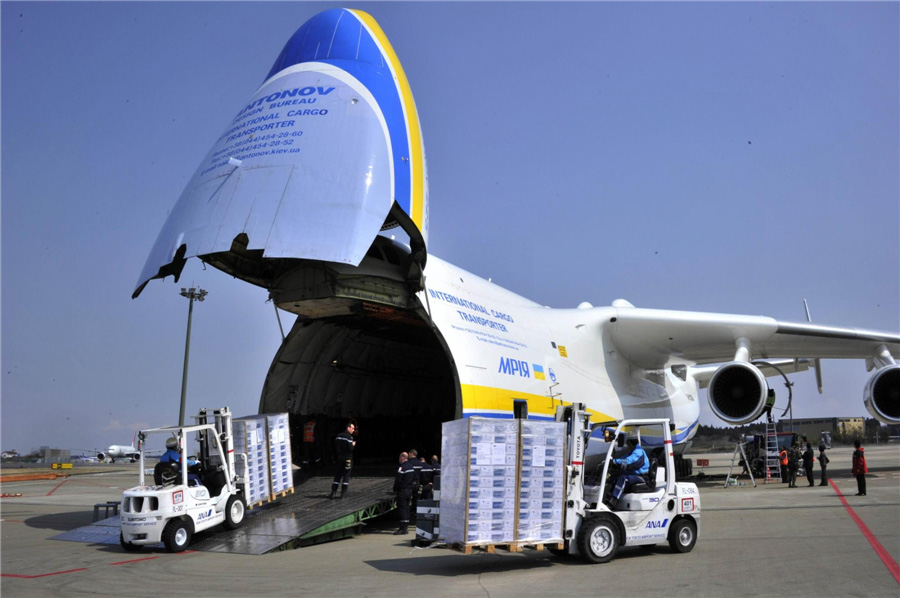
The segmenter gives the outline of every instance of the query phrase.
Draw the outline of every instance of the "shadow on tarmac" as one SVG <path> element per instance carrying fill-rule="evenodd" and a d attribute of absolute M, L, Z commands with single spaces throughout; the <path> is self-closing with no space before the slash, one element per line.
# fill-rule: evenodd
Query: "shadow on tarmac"
<path fill-rule="evenodd" d="M 26 519 L 24 522 L 27 526 L 38 529 L 48 529 L 60 531 L 69 531 L 86 525 L 90 525 L 93 518 L 93 513 L 91 509 L 84 511 L 78 511 L 36 516 Z"/>
<path fill-rule="evenodd" d="M 368 565 L 380 571 L 392 573 L 454 577 L 465 575 L 480 575 L 486 572 L 513 572 L 521 570 L 533 571 L 540 567 L 563 566 L 598 566 L 569 555 L 556 556 L 546 551 L 527 550 L 522 553 L 512 553 L 500 550 L 494 553 L 479 552 L 469 555 L 453 552 L 447 547 L 433 547 L 421 550 L 437 550 L 448 551 L 447 555 L 431 557 L 426 559 L 392 559 L 363 561 Z M 614 559 L 646 558 L 657 552 L 661 555 L 672 553 L 667 546 L 659 545 L 652 547 L 636 547 L 620 548 Z M 406 546 L 409 542 L 398 542 L 396 546 Z"/>

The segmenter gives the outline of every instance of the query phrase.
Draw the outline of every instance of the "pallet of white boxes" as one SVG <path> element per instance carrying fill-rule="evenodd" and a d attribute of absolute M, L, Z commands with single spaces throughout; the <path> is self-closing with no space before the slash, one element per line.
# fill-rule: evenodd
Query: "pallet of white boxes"
<path fill-rule="evenodd" d="M 287 413 L 240 417 L 233 420 L 233 438 L 236 473 L 244 485 L 246 505 L 251 508 L 293 492 L 293 484 L 291 462 L 291 448 Z"/>
<path fill-rule="evenodd" d="M 467 418 L 443 424 L 440 509 L 440 540 L 466 553 L 477 547 L 490 551 L 499 546 L 515 552 L 527 547 L 539 548 L 563 548 L 564 462 L 566 423 L 536 420 L 502 420 L 483 418 Z"/>

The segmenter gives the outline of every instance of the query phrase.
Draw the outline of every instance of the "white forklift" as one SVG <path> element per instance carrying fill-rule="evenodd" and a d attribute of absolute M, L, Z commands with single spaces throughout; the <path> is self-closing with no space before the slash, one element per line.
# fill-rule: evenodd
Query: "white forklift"
<path fill-rule="evenodd" d="M 559 407 L 556 420 L 568 422 L 568 461 L 566 469 L 566 496 L 564 530 L 565 546 L 563 553 L 579 556 L 590 563 L 603 563 L 612 560 L 621 546 L 651 546 L 667 541 L 674 551 L 684 553 L 692 551 L 698 536 L 700 513 L 700 498 L 696 484 L 675 481 L 675 467 L 671 434 L 673 426 L 668 419 L 634 419 L 590 425 L 590 416 L 580 403 L 567 407 Z M 627 453 L 624 449 L 626 436 L 640 443 L 650 462 L 650 470 L 643 483 L 630 487 L 617 499 L 612 498 L 612 488 L 621 472 L 612 460 Z"/>
<path fill-rule="evenodd" d="M 195 425 L 158 428 L 140 431 L 138 435 L 138 448 L 140 455 L 140 474 L 139 485 L 124 491 L 120 514 L 121 524 L 120 543 L 125 550 L 132 551 L 140 550 L 144 546 L 162 542 L 169 552 L 180 552 L 186 549 L 195 533 L 222 524 L 231 530 L 239 527 L 244 520 L 246 505 L 239 487 L 235 469 L 232 439 L 232 417 L 228 407 L 211 410 L 203 409 L 198 414 Z M 145 443 L 150 436 L 164 437 L 180 457 L 178 462 L 159 462 L 152 468 L 153 484 L 146 483 Z M 196 440 L 199 446 L 199 459 L 187 455 L 188 434 L 196 433 Z M 192 465 L 181 465 L 197 461 Z"/>

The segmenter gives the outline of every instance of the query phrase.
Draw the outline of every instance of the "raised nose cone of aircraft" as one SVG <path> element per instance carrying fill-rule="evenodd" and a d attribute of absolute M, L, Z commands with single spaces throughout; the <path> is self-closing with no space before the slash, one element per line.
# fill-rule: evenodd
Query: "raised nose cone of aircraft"
<path fill-rule="evenodd" d="M 422 264 L 427 236 L 427 191 L 424 152 L 414 100 L 401 65 L 382 30 L 371 16 L 358 10 L 332 9 L 312 17 L 289 39 L 257 92 L 239 109 L 193 175 L 155 242 L 132 296 L 137 297 L 150 279 L 173 275 L 177 281 L 187 258 L 196 256 L 240 279 L 264 286 L 275 278 L 285 257 L 359 265 L 380 229 L 400 225 L 410 237 L 410 244 Z"/>

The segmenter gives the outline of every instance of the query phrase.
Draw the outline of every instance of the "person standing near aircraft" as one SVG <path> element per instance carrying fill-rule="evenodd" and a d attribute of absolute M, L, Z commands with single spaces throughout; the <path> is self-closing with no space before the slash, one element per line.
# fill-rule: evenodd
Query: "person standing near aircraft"
<path fill-rule="evenodd" d="M 788 466 L 789 488 L 796 488 L 796 480 L 802 455 L 797 443 L 793 443 L 788 451 Z"/>
<path fill-rule="evenodd" d="M 814 453 L 810 443 L 806 442 L 806 449 L 803 453 L 802 457 L 809 487 L 815 486 L 813 472 Z"/>
<path fill-rule="evenodd" d="M 855 449 L 852 456 L 852 474 L 856 477 L 858 488 L 857 496 L 866 496 L 866 484 L 865 475 L 868 471 L 863 448 L 862 449 L 860 441 L 857 439 L 853 441 Z"/>
<path fill-rule="evenodd" d="M 631 448 L 630 454 L 626 457 L 613 459 L 613 463 L 622 466 L 622 470 L 617 479 L 614 487 L 612 497 L 617 500 L 626 492 L 629 487 L 639 483 L 645 482 L 645 476 L 649 471 L 650 465 L 648 456 L 636 438 L 630 438 L 626 441 Z"/>
<path fill-rule="evenodd" d="M 416 484 L 412 494 L 412 510 L 415 512 L 419 495 L 419 489 L 422 479 L 422 464 L 418 457 L 417 449 L 411 449 L 408 453 L 408 457 L 415 472 L 415 478 Z"/>
<path fill-rule="evenodd" d="M 408 533 L 408 528 L 410 520 L 410 506 L 414 493 L 418 487 L 418 475 L 416 474 L 414 461 L 410 459 L 408 453 L 402 452 L 399 457 L 400 466 L 397 472 L 393 488 L 394 492 L 396 493 L 397 503 L 400 515 L 400 525 L 393 535 L 403 535 Z"/>
<path fill-rule="evenodd" d="M 819 449 L 819 462 L 821 470 L 821 475 L 820 486 L 827 486 L 827 466 L 829 459 L 825 453 L 826 448 L 824 444 L 820 444 Z"/>
<path fill-rule="evenodd" d="M 788 472 L 788 450 L 783 446 L 779 454 L 779 459 L 781 471 L 781 475 L 782 483 L 789 483 Z"/>
<path fill-rule="evenodd" d="M 420 477 L 421 491 L 420 498 L 424 500 L 433 500 L 433 476 L 434 472 L 433 468 L 426 460 L 424 456 L 419 458 L 421 464 Z"/>
<path fill-rule="evenodd" d="M 303 430 L 302 455 L 301 468 L 305 469 L 311 465 L 315 465 L 318 461 L 315 449 L 315 434 L 316 420 L 314 416 L 310 415 L 304 425 Z"/>
<path fill-rule="evenodd" d="M 337 470 L 333 482 L 329 498 L 334 499 L 339 486 L 341 490 L 339 498 L 343 498 L 348 490 L 352 467 L 352 456 L 356 442 L 353 436 L 357 426 L 351 421 L 347 423 L 345 430 L 337 435 L 334 442 L 337 462 Z"/>

